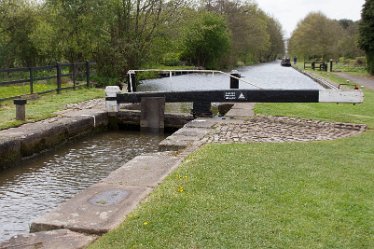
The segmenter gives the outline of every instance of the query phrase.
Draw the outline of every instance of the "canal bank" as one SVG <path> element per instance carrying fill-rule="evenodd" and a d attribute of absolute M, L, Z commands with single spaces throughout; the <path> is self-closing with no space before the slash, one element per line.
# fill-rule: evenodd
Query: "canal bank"
<path fill-rule="evenodd" d="M 37 243 L 45 245 L 45 248 L 81 248 L 82 244 L 73 243 L 75 240 L 80 243 L 85 240 L 85 247 L 99 236 L 117 227 L 126 217 L 134 209 L 160 184 L 162 180 L 180 165 L 186 157 L 203 145 L 209 143 L 214 143 L 278 142 L 328 140 L 351 136 L 359 134 L 365 130 L 366 126 L 349 124 L 323 122 L 290 118 L 277 118 L 262 116 L 253 116 L 248 108 L 242 104 L 236 106 L 222 118 L 197 119 L 190 122 L 160 143 L 161 149 L 167 151 L 142 155 L 135 158 L 113 172 L 106 178 L 88 188 L 50 212 L 34 220 L 31 226 L 31 234 L 14 237 L 9 241 L 0 245 L 4 248 L 16 245 Z M 57 242 L 51 247 L 47 246 L 52 240 Z"/>

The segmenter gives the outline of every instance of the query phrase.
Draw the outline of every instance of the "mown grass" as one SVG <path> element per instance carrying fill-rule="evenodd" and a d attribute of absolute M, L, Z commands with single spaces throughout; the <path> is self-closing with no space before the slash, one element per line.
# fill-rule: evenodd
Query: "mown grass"
<path fill-rule="evenodd" d="M 373 128 L 374 128 L 374 91 L 366 90 L 364 93 L 364 103 L 355 105 L 351 104 L 319 103 L 312 103 L 308 104 L 300 103 L 286 103 L 270 104 L 266 103 L 262 104 L 256 104 L 255 108 L 255 112 L 267 115 L 280 116 L 288 116 L 324 120 L 331 120 L 341 122 L 348 122 L 366 124 Z"/>
<path fill-rule="evenodd" d="M 248 144 L 208 145 L 193 154 L 152 193 L 148 200 L 132 213 L 121 226 L 105 235 L 89 248 L 99 248 L 374 248 L 374 170 L 373 166 L 374 152 L 374 91 L 366 91 L 365 103 L 360 105 L 312 104 L 257 104 L 256 113 L 360 123 L 367 123 L 370 129 L 361 135 L 333 141 L 286 143 L 252 143 Z"/>
<path fill-rule="evenodd" d="M 28 100 L 26 107 L 26 116 L 27 120 L 24 122 L 15 120 L 15 107 L 12 101 L 6 101 L 0 103 L 0 129 L 4 129 L 20 125 L 26 122 L 33 122 L 55 116 L 55 112 L 59 110 L 63 110 L 67 104 L 77 103 L 91 99 L 102 97 L 105 95 L 103 89 L 89 88 L 82 88 L 77 90 L 72 90 L 62 91 L 61 94 L 51 93 L 52 94 L 41 95 L 40 98 L 33 100 Z"/>
<path fill-rule="evenodd" d="M 27 84 L 23 84 L 21 85 L 1 86 L 0 89 L 0 98 L 6 98 L 10 97 L 23 95 L 30 94 L 30 86 Z M 34 87 L 34 92 L 40 92 L 56 89 L 56 85 L 48 84 L 35 84 Z"/>

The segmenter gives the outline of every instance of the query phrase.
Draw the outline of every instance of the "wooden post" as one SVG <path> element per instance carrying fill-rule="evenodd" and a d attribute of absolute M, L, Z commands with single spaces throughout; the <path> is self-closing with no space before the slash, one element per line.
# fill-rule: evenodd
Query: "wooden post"
<path fill-rule="evenodd" d="M 135 72 L 129 72 L 128 74 L 129 78 L 128 83 L 128 92 L 136 92 L 136 77 Z"/>
<path fill-rule="evenodd" d="M 207 101 L 193 101 L 193 108 L 192 113 L 195 118 L 198 117 L 212 117 L 211 107 L 211 103 L 208 99 Z"/>
<path fill-rule="evenodd" d="M 16 120 L 26 121 L 25 120 L 25 106 L 27 102 L 27 100 L 23 99 L 16 99 L 13 101 L 16 106 Z"/>
<path fill-rule="evenodd" d="M 57 74 L 57 94 L 60 94 L 61 90 L 62 81 L 61 74 L 61 66 L 58 62 L 56 66 Z"/>
<path fill-rule="evenodd" d="M 230 89 L 238 89 L 239 87 L 239 79 L 241 75 L 240 75 L 238 71 L 234 70 L 233 70 L 230 75 L 231 75 L 230 77 L 230 85 Z M 233 77 L 231 77 L 231 76 L 235 76 Z"/>
<path fill-rule="evenodd" d="M 34 93 L 33 82 L 34 81 L 33 76 L 33 70 L 31 66 L 29 69 L 30 84 L 30 94 L 33 94 Z"/>
<path fill-rule="evenodd" d="M 89 61 L 86 61 L 86 77 L 87 87 L 91 86 L 90 85 L 90 65 Z"/>
<path fill-rule="evenodd" d="M 74 91 L 76 88 L 76 65 L 73 61 L 72 66 L 72 72 L 73 70 L 72 74 L 73 86 Z"/>
<path fill-rule="evenodd" d="M 333 59 L 330 59 L 330 72 L 333 72 Z"/>
<path fill-rule="evenodd" d="M 141 99 L 141 114 L 140 125 L 142 129 L 151 130 L 158 131 L 156 130 L 164 129 L 164 120 L 165 102 L 165 98 L 163 97 L 147 97 Z"/>

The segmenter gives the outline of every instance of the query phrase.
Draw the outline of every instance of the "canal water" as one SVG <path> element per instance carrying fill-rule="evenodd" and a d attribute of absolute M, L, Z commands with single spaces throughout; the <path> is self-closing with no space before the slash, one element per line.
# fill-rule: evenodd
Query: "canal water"
<path fill-rule="evenodd" d="M 18 167 L 0 172 L 0 241 L 6 240 L 12 236 L 18 234 L 28 233 L 30 224 L 33 219 L 52 209 L 65 200 L 70 199 L 73 195 L 104 178 L 112 171 L 118 168 L 136 156 L 145 153 L 158 151 L 158 144 L 164 139 L 163 135 L 146 134 L 133 131 L 111 132 L 102 133 L 56 150 L 52 153 L 42 155 L 37 158 L 29 160 Z"/>
<path fill-rule="evenodd" d="M 313 89 L 323 89 L 320 85 L 308 77 L 302 74 L 290 67 L 284 67 L 280 66 L 280 62 L 276 61 L 271 63 L 266 63 L 258 65 L 238 68 L 238 70 L 244 81 L 240 81 L 239 86 L 240 89 L 255 89 L 259 88 L 266 89 Z M 230 76 L 216 73 L 214 75 L 210 74 L 194 74 L 185 75 L 156 79 L 142 81 L 138 91 L 177 91 L 200 90 L 211 90 L 215 89 L 220 90 L 224 90 L 229 88 L 229 77 Z M 245 81 L 249 82 L 250 84 L 243 82 Z"/>

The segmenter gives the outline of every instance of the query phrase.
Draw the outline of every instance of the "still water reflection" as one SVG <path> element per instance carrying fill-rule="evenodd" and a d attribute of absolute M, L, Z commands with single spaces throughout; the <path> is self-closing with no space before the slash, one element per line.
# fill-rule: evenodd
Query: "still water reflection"
<path fill-rule="evenodd" d="M 112 171 L 118 168 L 137 155 L 149 152 L 157 151 L 159 142 L 165 137 L 161 136 L 128 131 L 121 132 L 109 132 L 101 134 L 88 138 L 81 142 L 72 144 L 36 159 L 30 160 L 19 167 L 9 170 L 1 171 L 0 176 L 0 241 L 5 240 L 14 235 L 28 232 L 30 222 L 35 218 L 55 207 L 60 203 L 82 190 L 104 178 Z"/>
<path fill-rule="evenodd" d="M 258 65 L 238 68 L 238 70 L 244 80 L 254 85 L 245 83 L 241 81 L 239 85 L 239 89 L 255 89 L 257 88 L 252 85 L 265 89 L 322 89 L 322 87 L 310 78 L 298 72 L 294 69 L 290 67 L 282 67 L 278 61 L 270 63 L 266 63 Z M 217 74 L 192 74 L 158 79 L 146 80 L 142 81 L 142 85 L 139 86 L 139 91 L 177 91 L 200 90 L 213 90 L 211 89 L 223 90 L 229 88 L 229 76 L 215 73 Z"/>

